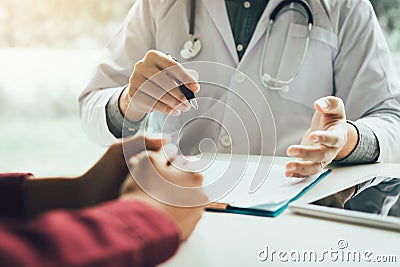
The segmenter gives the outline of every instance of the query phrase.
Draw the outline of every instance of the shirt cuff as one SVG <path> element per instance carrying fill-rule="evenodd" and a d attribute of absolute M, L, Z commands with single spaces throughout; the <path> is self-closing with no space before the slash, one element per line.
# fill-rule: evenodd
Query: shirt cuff
<path fill-rule="evenodd" d="M 376 162 L 379 157 L 380 153 L 379 141 L 373 131 L 368 127 L 360 123 L 347 121 L 348 123 L 353 125 L 356 129 L 358 133 L 358 142 L 356 148 L 352 151 L 350 155 L 343 159 L 336 163 L 350 164 L 354 164 L 371 163 Z"/>
<path fill-rule="evenodd" d="M 25 198 L 24 193 L 25 189 L 26 181 L 32 174 L 28 173 L 5 173 L 0 175 L 0 217 L 7 218 L 23 218 L 25 215 L 25 207 L 24 203 Z"/>
<path fill-rule="evenodd" d="M 123 90 L 122 89 L 121 93 L 116 93 L 112 95 L 106 106 L 106 115 L 107 125 L 110 131 L 116 138 L 120 138 L 128 136 L 132 136 L 136 134 L 139 130 L 143 121 L 145 120 L 146 116 L 141 120 L 137 122 L 132 122 L 125 118 L 119 106 L 119 101 L 122 94 Z"/>

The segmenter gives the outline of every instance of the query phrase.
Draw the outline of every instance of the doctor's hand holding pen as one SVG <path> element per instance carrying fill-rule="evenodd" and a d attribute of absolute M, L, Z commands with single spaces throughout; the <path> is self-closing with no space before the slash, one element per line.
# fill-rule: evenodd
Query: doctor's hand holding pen
<path fill-rule="evenodd" d="M 343 101 L 339 98 L 330 96 L 319 99 L 315 102 L 314 106 L 316 110 L 312 119 L 311 126 L 304 135 L 300 145 L 294 145 L 289 147 L 287 151 L 287 155 L 301 159 L 297 162 L 289 162 L 286 166 L 286 175 L 292 177 L 306 177 L 317 173 L 334 160 L 341 160 L 345 158 L 356 148 L 358 141 L 358 132 L 354 125 L 346 121 L 345 109 Z"/>
<path fill-rule="evenodd" d="M 187 98 L 179 86 L 184 83 L 190 94 L 200 91 L 199 85 L 191 75 L 172 57 L 165 53 L 155 50 L 151 50 L 146 53 L 144 58 L 136 63 L 132 74 L 129 80 L 129 84 L 124 90 L 120 98 L 119 105 L 126 118 L 133 122 L 139 121 L 148 113 L 156 110 L 165 114 L 170 114 L 174 116 L 179 116 L 182 112 L 186 112 L 191 108 Z"/>

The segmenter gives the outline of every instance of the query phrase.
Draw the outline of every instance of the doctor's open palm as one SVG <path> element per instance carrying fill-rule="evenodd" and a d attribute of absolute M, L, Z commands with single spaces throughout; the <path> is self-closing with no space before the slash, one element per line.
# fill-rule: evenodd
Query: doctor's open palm
<path fill-rule="evenodd" d="M 357 144 L 358 140 L 358 134 L 356 128 L 351 124 L 346 121 L 346 117 L 344 103 L 340 98 L 329 96 L 317 100 L 314 105 L 315 111 L 310 127 L 306 132 L 303 137 L 300 145 L 294 145 L 289 147 L 287 151 L 288 156 L 297 157 L 301 161 L 288 163 L 286 167 L 286 175 L 294 177 L 306 177 L 318 173 L 324 167 L 329 164 L 334 160 L 340 160 L 346 157 L 353 151 Z"/>
<path fill-rule="evenodd" d="M 120 98 L 119 105 L 126 118 L 133 122 L 140 121 L 146 114 L 156 110 L 165 114 L 170 114 L 174 116 L 178 116 L 183 112 L 187 112 L 190 108 L 189 103 L 184 95 L 179 89 L 179 85 L 183 84 L 194 93 L 199 91 L 200 87 L 193 77 L 172 57 L 159 51 L 151 50 L 146 53 L 145 57 L 134 65 L 134 69 L 129 80 L 129 84 L 124 90 Z"/>

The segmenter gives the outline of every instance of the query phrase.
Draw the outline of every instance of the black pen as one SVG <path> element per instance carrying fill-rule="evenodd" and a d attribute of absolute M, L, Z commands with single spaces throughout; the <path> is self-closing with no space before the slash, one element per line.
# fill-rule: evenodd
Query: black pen
<path fill-rule="evenodd" d="M 197 110 L 199 108 L 198 106 L 197 99 L 196 101 L 194 93 L 183 84 L 179 86 L 180 90 L 184 95 L 189 102 L 192 107 Z"/>
<path fill-rule="evenodd" d="M 197 110 L 199 107 L 196 99 L 195 98 L 195 94 L 188 88 L 183 84 L 179 86 L 180 90 L 184 95 L 185 97 L 189 102 L 192 107 Z M 169 54 L 170 53 L 164 53 L 175 61 L 178 62 L 178 60 L 174 57 Z"/>

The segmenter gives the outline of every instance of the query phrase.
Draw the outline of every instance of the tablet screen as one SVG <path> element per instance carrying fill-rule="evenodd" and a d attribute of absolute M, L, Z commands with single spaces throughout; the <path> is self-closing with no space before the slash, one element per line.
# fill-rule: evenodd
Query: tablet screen
<path fill-rule="evenodd" d="M 342 209 L 367 213 L 400 218 L 400 178 L 377 177 L 373 179 L 362 183 L 314 202 L 311 204 Z"/>

